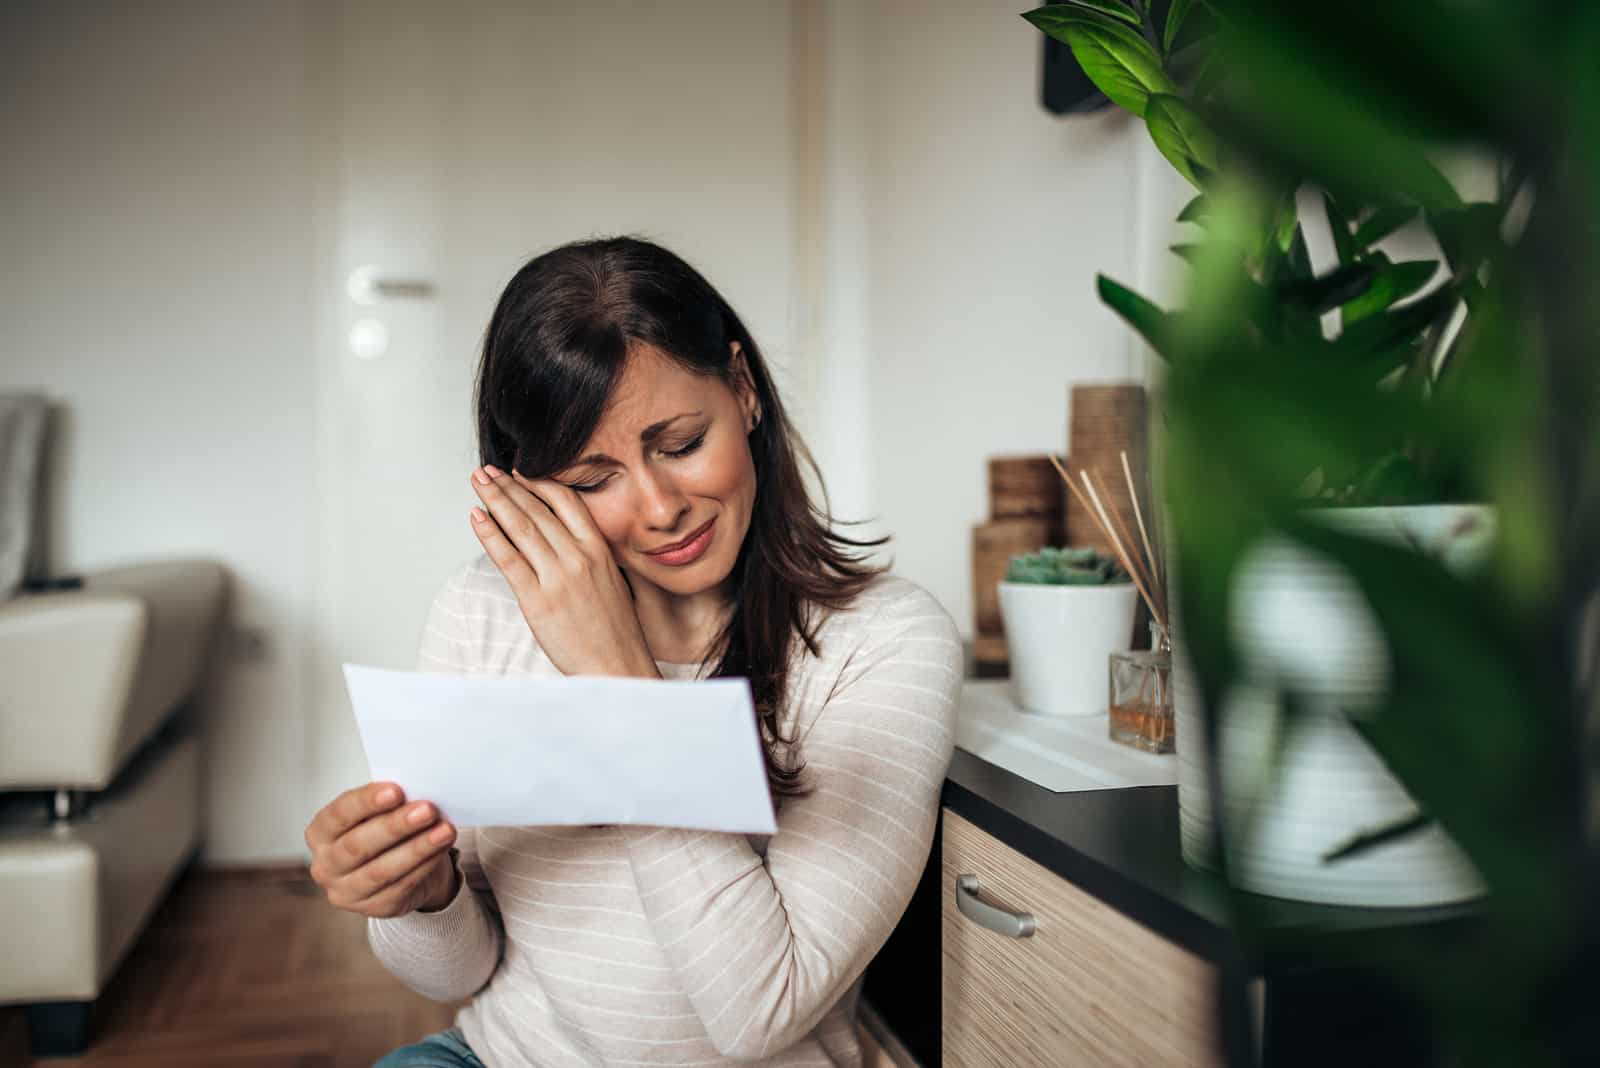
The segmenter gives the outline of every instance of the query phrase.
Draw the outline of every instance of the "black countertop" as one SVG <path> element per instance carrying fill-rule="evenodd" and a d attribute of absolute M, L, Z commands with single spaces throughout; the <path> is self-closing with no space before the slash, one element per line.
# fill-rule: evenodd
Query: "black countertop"
<path fill-rule="evenodd" d="M 1268 974 L 1294 966 L 1294 959 L 1269 952 L 1244 955 L 1228 921 L 1229 900 L 1215 876 L 1189 868 L 1181 858 L 1176 786 L 1157 786 L 1056 793 L 958 748 L 946 777 L 943 804 L 1014 849 L 1150 929 L 1206 959 Z M 1335 934 L 1347 939 L 1396 927 L 1441 924 L 1448 927 L 1477 913 L 1473 904 L 1420 908 L 1364 908 L 1312 904 L 1250 895 L 1266 934 Z"/>

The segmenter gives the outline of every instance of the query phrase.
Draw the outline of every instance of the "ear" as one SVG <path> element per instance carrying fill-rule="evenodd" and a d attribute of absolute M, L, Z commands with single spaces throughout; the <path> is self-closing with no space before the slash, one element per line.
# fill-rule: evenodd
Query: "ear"
<path fill-rule="evenodd" d="M 752 431 L 762 416 L 759 400 L 740 341 L 735 340 L 730 342 L 731 357 L 730 366 L 736 382 L 736 390 L 745 419 L 747 431 Z"/>

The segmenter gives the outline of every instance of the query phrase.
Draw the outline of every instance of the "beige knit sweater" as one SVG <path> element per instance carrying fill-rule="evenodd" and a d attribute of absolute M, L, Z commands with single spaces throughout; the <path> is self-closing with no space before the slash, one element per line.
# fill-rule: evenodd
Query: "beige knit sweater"
<path fill-rule="evenodd" d="M 634 826 L 462 827 L 458 839 L 463 886 L 448 908 L 369 922 L 369 943 L 386 968 L 423 995 L 445 1002 L 469 998 L 455 1022 L 488 1068 L 584 1065 L 856 1065 L 862 1059 L 854 1024 L 861 974 L 903 914 L 929 855 L 942 783 L 951 756 L 963 654 L 956 626 L 934 597 L 909 580 L 880 575 L 848 610 L 825 614 L 818 636 L 822 656 L 814 658 L 798 639 L 782 733 L 795 738 L 814 792 L 781 801 L 774 837 Z M 448 578 L 432 603 L 421 641 L 417 670 L 497 674 L 559 675 L 538 646 L 501 574 L 484 555 Z M 694 679 L 702 666 L 658 662 L 665 678 Z"/>

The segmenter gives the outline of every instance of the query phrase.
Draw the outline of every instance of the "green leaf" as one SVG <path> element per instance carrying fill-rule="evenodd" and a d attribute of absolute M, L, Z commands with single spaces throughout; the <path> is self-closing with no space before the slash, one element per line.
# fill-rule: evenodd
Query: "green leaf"
<path fill-rule="evenodd" d="M 1163 34 L 1163 51 L 1170 53 L 1192 5 L 1192 0 L 1173 0 L 1168 12 Z"/>
<path fill-rule="evenodd" d="M 1341 264 L 1349 264 L 1354 262 L 1358 250 L 1352 238 L 1350 219 L 1338 206 L 1330 194 L 1323 192 L 1323 199 L 1329 225 L 1337 256 Z"/>
<path fill-rule="evenodd" d="M 1320 277 L 1287 281 L 1274 288 L 1274 294 L 1280 300 L 1316 314 L 1321 314 L 1343 305 L 1364 293 L 1378 275 L 1377 269 L 1371 265 L 1352 263 L 1340 267 Z"/>
<path fill-rule="evenodd" d="M 1117 14 L 1111 17 L 1098 11 L 1092 3 L 1081 3 L 1076 0 L 1065 0 L 1024 12 L 1021 17 L 1047 35 L 1064 44 L 1068 44 L 1067 31 L 1070 26 L 1082 23 L 1120 26 L 1123 15 Z"/>
<path fill-rule="evenodd" d="M 1096 11 L 1124 21 L 1135 27 L 1141 27 L 1141 21 L 1139 15 L 1128 5 L 1118 0 L 1063 0 L 1066 4 L 1078 6 Z"/>
<path fill-rule="evenodd" d="M 1227 147 L 1269 169 L 1316 175 L 1320 186 L 1340 194 L 1353 193 L 1384 202 L 1410 201 L 1432 211 L 1460 207 L 1460 196 L 1429 158 L 1423 144 L 1395 121 L 1392 113 L 1367 107 L 1365 99 L 1316 63 L 1317 58 L 1304 52 L 1284 49 L 1279 42 L 1249 33 L 1228 33 L 1229 69 L 1241 73 L 1237 85 L 1230 79 L 1227 92 L 1206 115 Z"/>
<path fill-rule="evenodd" d="M 1193 468 L 1202 462 L 1215 468 L 1208 488 L 1216 493 L 1218 480 L 1229 483 L 1225 498 L 1257 512 L 1291 500 L 1309 472 L 1321 466 L 1340 487 L 1350 481 L 1342 472 L 1360 472 L 1372 458 L 1393 447 L 1396 427 L 1427 426 L 1425 408 L 1413 396 L 1375 391 L 1350 365 L 1357 362 L 1325 341 L 1317 348 L 1252 342 L 1237 331 L 1206 347 L 1192 339 L 1186 312 L 1182 358 L 1168 362 L 1169 429 L 1183 424 L 1185 445 L 1203 451 L 1206 456 L 1185 461 Z M 1176 456 L 1176 440 L 1169 445 L 1168 459 Z M 1308 358 L 1313 350 L 1327 358 Z"/>
<path fill-rule="evenodd" d="M 1313 271 L 1310 261 L 1308 248 L 1305 241 L 1303 227 L 1296 226 L 1290 246 L 1286 250 L 1286 258 L 1292 277 L 1306 278 L 1312 275 Z"/>
<path fill-rule="evenodd" d="M 1095 86 L 1117 105 L 1143 118 L 1148 98 L 1154 93 L 1176 94 L 1178 90 L 1166 74 L 1154 49 L 1142 36 L 1122 23 L 1084 8 L 1065 4 L 1048 6 L 1023 16 L 1051 36 L 1068 44 L 1079 64 Z"/>
<path fill-rule="evenodd" d="M 1190 243 L 1182 243 L 1169 246 L 1169 250 L 1183 259 L 1192 266 L 1197 264 L 1204 249 L 1202 245 Z"/>
<path fill-rule="evenodd" d="M 1499 243 L 1500 214 L 1497 206 L 1486 201 L 1462 205 L 1454 210 L 1429 211 L 1426 216 L 1427 223 L 1440 245 L 1453 272 L 1461 272 L 1463 265 L 1479 264 Z"/>
<path fill-rule="evenodd" d="M 1356 356 L 1349 364 L 1350 373 L 1358 377 L 1359 381 L 1374 388 L 1399 371 L 1414 364 L 1423 348 L 1420 337 Z M 1342 355 L 1347 355 L 1347 350 L 1339 350 L 1336 341 L 1333 349 Z M 1434 497 L 1432 502 L 1437 503 L 1441 498 Z"/>
<path fill-rule="evenodd" d="M 1223 86 L 1226 76 L 1234 70 L 1230 65 L 1226 49 L 1217 36 L 1207 41 L 1207 51 L 1193 80 L 1193 98 L 1197 100 L 1211 100 Z"/>
<path fill-rule="evenodd" d="M 1344 306 L 1342 313 L 1346 327 L 1381 311 L 1422 289 L 1438 272 L 1439 262 L 1430 261 L 1407 261 L 1382 267 L 1370 288 Z"/>
<path fill-rule="evenodd" d="M 1356 486 L 1354 499 L 1343 503 L 1373 506 L 1418 503 L 1430 503 L 1430 489 L 1415 462 L 1404 454 L 1392 452 L 1382 457 L 1359 477 Z"/>
<path fill-rule="evenodd" d="M 1134 328 L 1159 355 L 1169 361 L 1173 358 L 1175 347 L 1174 317 L 1161 309 L 1152 302 L 1103 275 L 1097 275 L 1097 289 L 1102 300 Z"/>
<path fill-rule="evenodd" d="M 1363 222 L 1357 228 L 1354 239 L 1357 246 L 1367 248 L 1407 224 L 1419 214 L 1420 208 L 1413 204 L 1393 204 L 1379 207 Z"/>
<path fill-rule="evenodd" d="M 1295 189 L 1291 186 L 1281 196 L 1275 210 L 1274 233 L 1277 246 L 1281 252 L 1287 253 L 1296 237 L 1300 233 L 1297 212 Z"/>
<path fill-rule="evenodd" d="M 1206 217 L 1209 211 L 1209 207 L 1204 194 L 1199 194 L 1187 202 L 1177 217 L 1177 221 L 1198 224 L 1200 220 Z"/>
<path fill-rule="evenodd" d="M 1445 286 L 1424 298 L 1404 307 L 1375 314 L 1347 326 L 1333 344 L 1334 348 L 1348 355 L 1357 355 L 1387 350 L 1396 345 L 1408 344 L 1416 339 L 1448 305 L 1460 298 L 1453 287 Z"/>
<path fill-rule="evenodd" d="M 1321 859 L 1323 863 L 1330 863 L 1353 856 L 1357 856 L 1381 845 L 1407 837 L 1434 824 L 1432 817 L 1417 812 L 1377 827 L 1357 833 L 1338 845 L 1323 853 Z"/>
<path fill-rule="evenodd" d="M 1145 116 L 1150 134 L 1157 147 L 1178 172 L 1197 187 L 1201 187 L 1201 176 L 1216 171 L 1217 140 L 1201 117 L 1179 97 L 1165 94 L 1152 94 L 1147 101 Z"/>
<path fill-rule="evenodd" d="M 1527 101 L 1565 99 L 1560 84 L 1569 68 L 1553 59 L 1563 51 L 1552 38 L 1571 17 L 1556 14 L 1557 9 L 1576 11 L 1588 5 L 1532 3 L 1453 3 L 1446 0 L 1415 0 L 1405 3 L 1323 4 L 1262 0 L 1226 3 L 1231 30 L 1298 71 L 1302 80 L 1338 86 L 1349 106 L 1434 141 L 1470 141 L 1499 136 L 1514 144 L 1544 143 L 1561 123 L 1557 109 L 1529 109 Z M 1362 148 L 1351 156 L 1376 155 L 1377 146 L 1359 141 L 1340 142 Z M 1281 97 L 1265 101 L 1274 107 L 1288 103 Z M 1328 132 L 1307 124 L 1321 137 Z M 1292 110 L 1304 122 L 1305 113 Z"/>

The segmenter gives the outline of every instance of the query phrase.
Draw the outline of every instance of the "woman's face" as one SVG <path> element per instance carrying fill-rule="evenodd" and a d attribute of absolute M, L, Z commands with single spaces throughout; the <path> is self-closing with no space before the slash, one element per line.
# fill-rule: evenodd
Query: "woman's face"
<path fill-rule="evenodd" d="M 755 470 L 747 436 L 758 416 L 758 401 L 746 375 L 739 343 L 732 343 L 742 388 L 735 390 L 716 378 L 691 374 L 648 345 L 634 343 L 611 403 L 577 462 L 549 476 L 577 490 L 607 541 L 620 568 L 673 594 L 692 594 L 719 586 L 731 572 L 751 521 L 756 491 Z M 688 554 L 662 555 L 656 551 L 681 542 L 710 523 L 709 538 L 697 536 Z"/>

